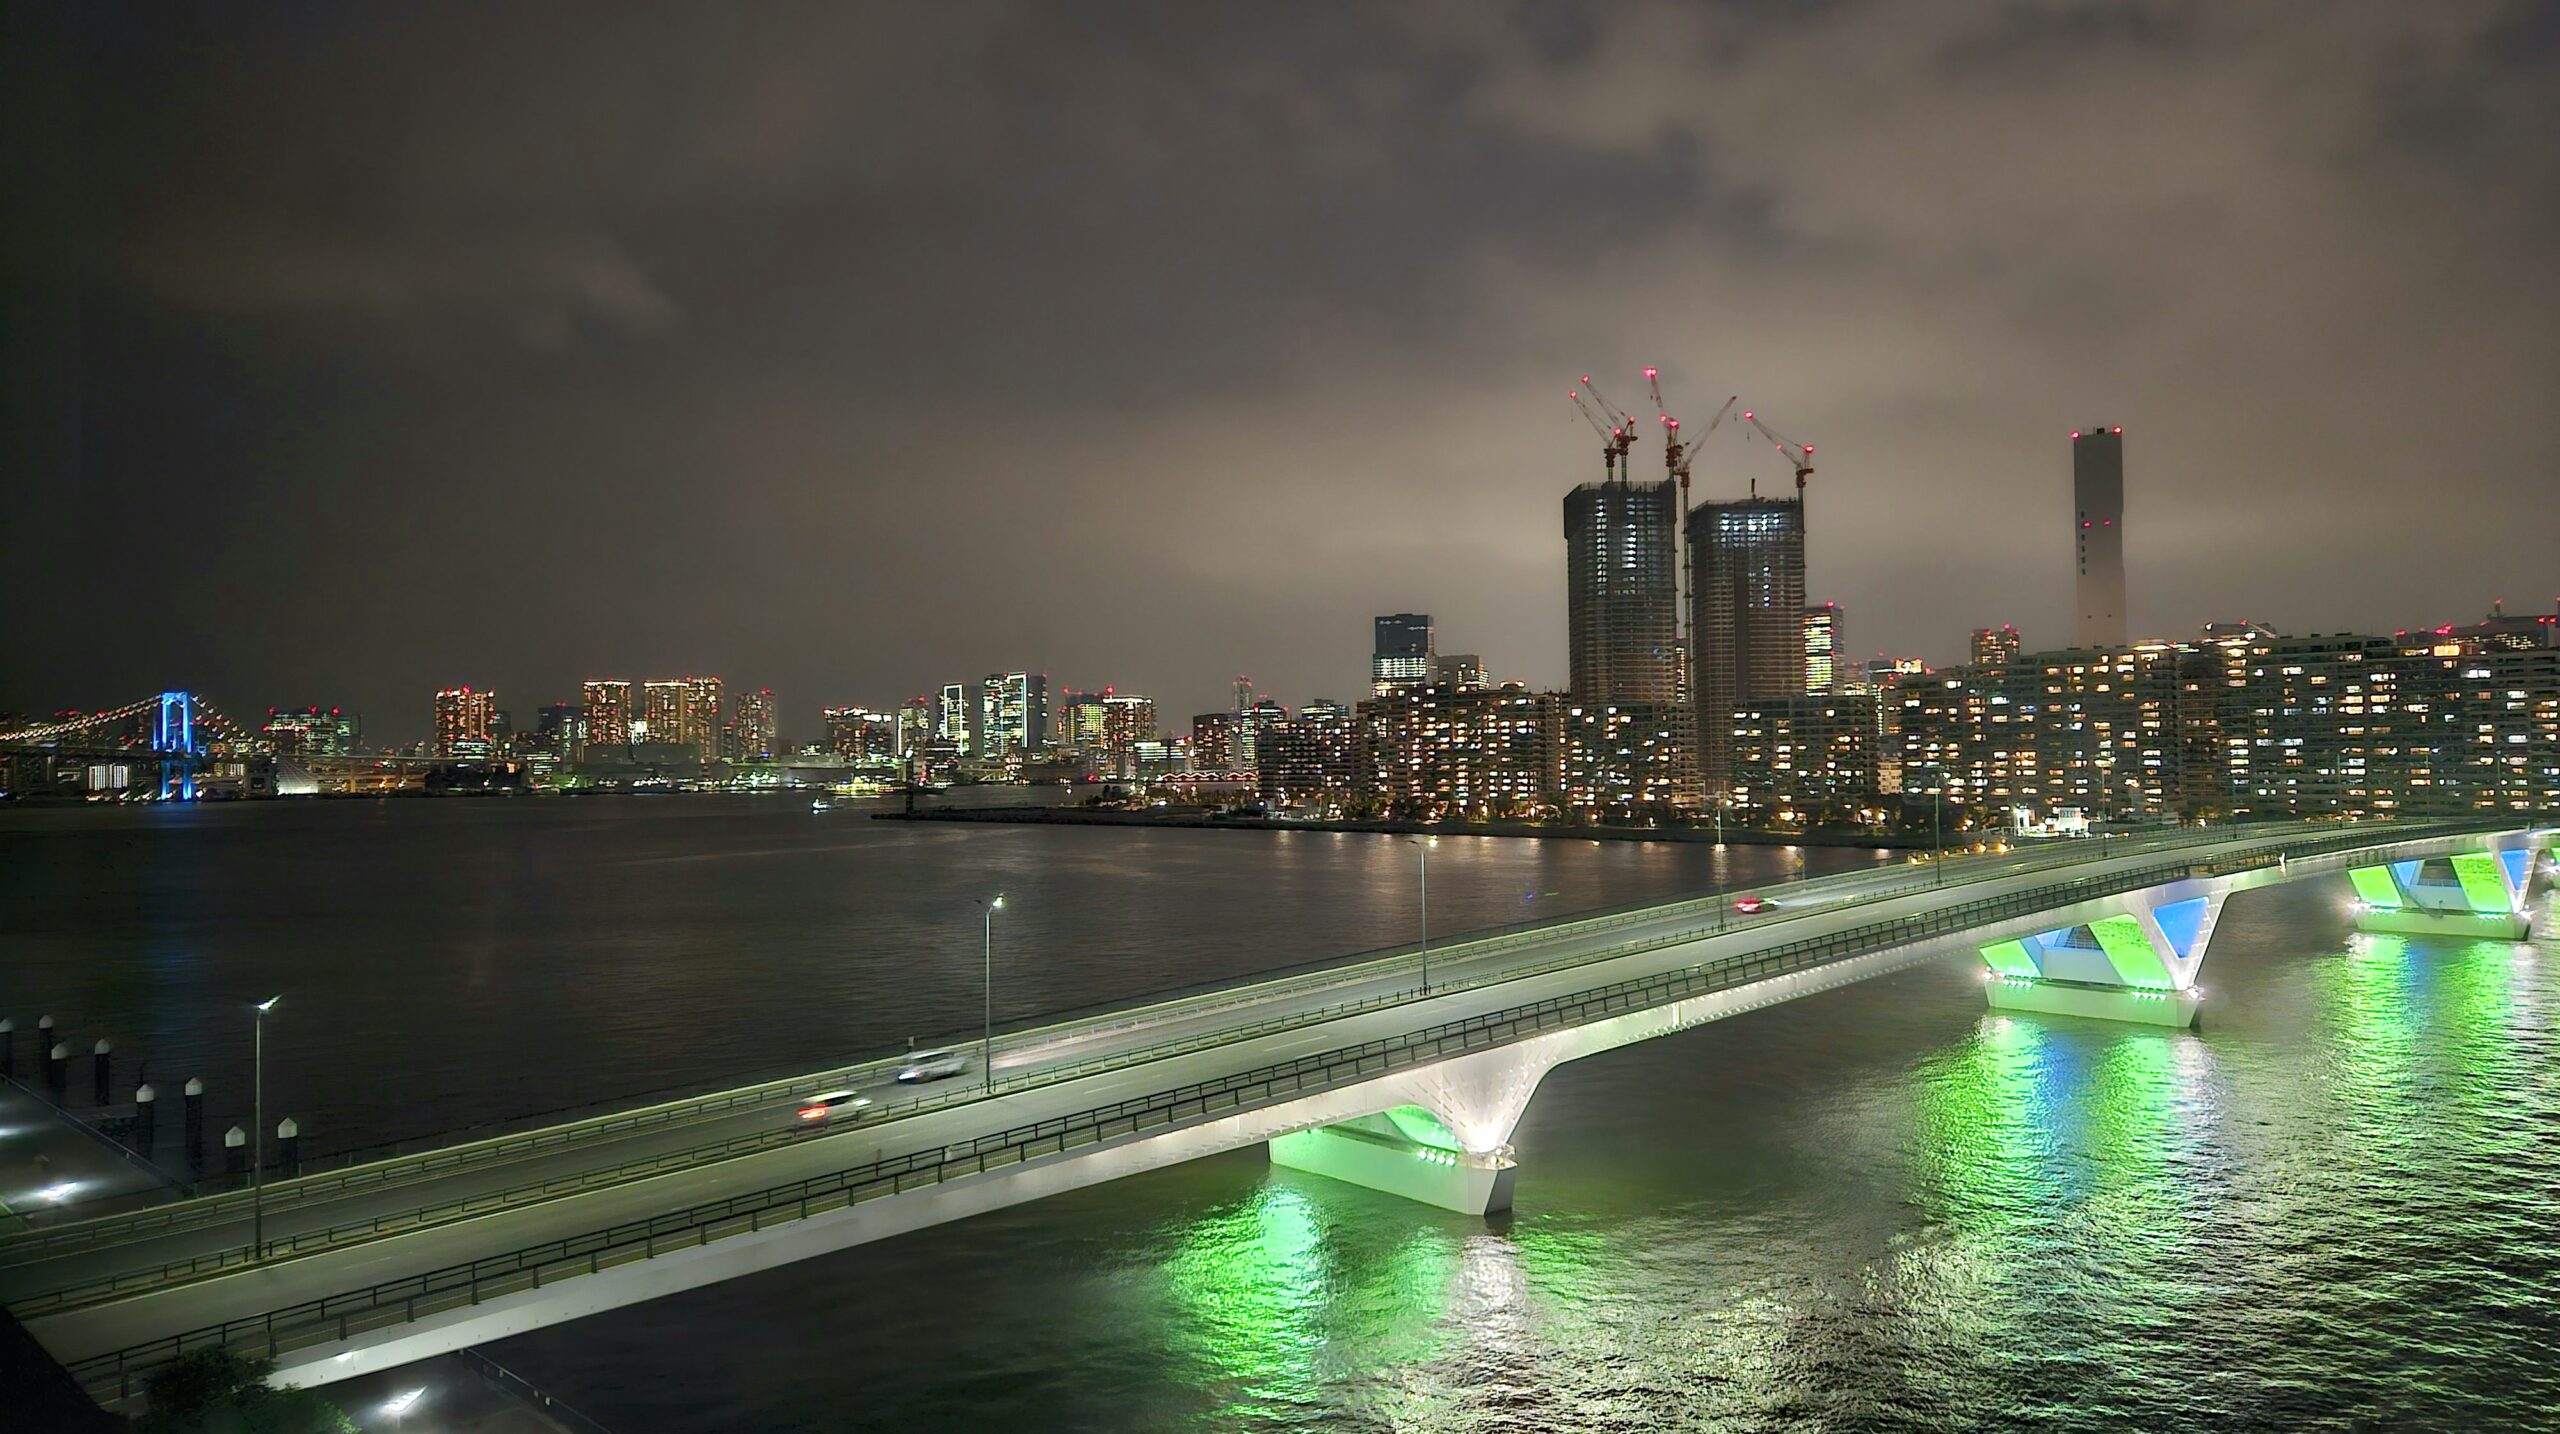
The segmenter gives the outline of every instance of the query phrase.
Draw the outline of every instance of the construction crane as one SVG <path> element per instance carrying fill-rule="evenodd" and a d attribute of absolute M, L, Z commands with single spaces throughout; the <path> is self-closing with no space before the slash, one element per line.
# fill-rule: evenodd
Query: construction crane
<path fill-rule="evenodd" d="M 1658 421 L 1666 431 L 1665 470 L 1679 481 L 1685 512 L 1690 481 L 1690 467 L 1696 454 L 1733 410 L 1739 398 L 1731 395 L 1706 428 L 1693 440 L 1683 439 L 1681 422 L 1669 414 L 1660 386 L 1658 368 L 1646 368 L 1643 373 L 1648 382 L 1649 392 L 1658 413 Z"/>
<path fill-rule="evenodd" d="M 1745 410 L 1742 419 L 1768 441 L 1793 469 L 1797 496 L 1801 502 L 1808 478 L 1815 472 L 1812 462 L 1812 445 L 1798 443 L 1784 436 L 1759 419 L 1753 411 Z M 1756 498 L 1756 478 L 1751 491 Z"/>
<path fill-rule="evenodd" d="M 1627 458 L 1633 441 L 1632 418 L 1619 422 L 1606 422 L 1585 399 L 1583 390 L 1569 391 L 1569 397 L 1577 410 L 1603 439 L 1604 466 L 1609 481 L 1617 481 L 1621 462 Z"/>
<path fill-rule="evenodd" d="M 1588 393 L 1601 407 L 1604 413 L 1611 417 L 1612 425 L 1622 433 L 1627 444 L 1631 445 L 1637 432 L 1637 422 L 1633 414 L 1609 401 L 1598 390 L 1590 375 L 1583 375 L 1581 382 L 1583 391 Z M 1622 458 L 1627 449 L 1621 447 Z"/>

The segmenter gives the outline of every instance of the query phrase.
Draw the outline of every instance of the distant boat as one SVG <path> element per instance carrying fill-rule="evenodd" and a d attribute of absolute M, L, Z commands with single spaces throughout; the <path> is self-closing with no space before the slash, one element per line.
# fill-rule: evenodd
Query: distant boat
<path fill-rule="evenodd" d="M 810 810 L 814 813 L 826 812 L 833 809 L 836 803 L 829 797 L 823 795 L 812 799 Z"/>

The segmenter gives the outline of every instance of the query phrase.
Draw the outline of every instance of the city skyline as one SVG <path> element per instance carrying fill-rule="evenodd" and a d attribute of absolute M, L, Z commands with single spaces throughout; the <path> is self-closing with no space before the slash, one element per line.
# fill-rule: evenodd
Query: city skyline
<path fill-rule="evenodd" d="M 1854 646 L 1956 659 L 1971 628 L 2014 622 L 2035 646 L 2069 635 L 2067 431 L 2098 413 L 2141 436 L 2130 631 L 2176 635 L 2220 619 L 2377 631 L 2547 602 L 2553 579 L 2535 537 L 2560 437 L 2524 422 L 2556 372 L 2537 217 L 2554 197 L 2544 19 L 2445 5 L 2271 17 L 2193 7 L 2098 13 L 1669 12 L 1644 25 L 1462 10 L 1337 47 L 1316 28 L 1245 14 L 1224 32 L 998 10 L 830 44 L 754 26 L 578 27 L 475 46 L 448 15 L 333 27 L 276 16 L 225 37 L 240 71 L 96 13 L 41 18 L 12 49 L 79 82 L 8 87 L 28 118 L 86 134 L 79 164 L 31 152 L 14 266 L 11 534 L 152 531 L 151 562 L 98 565 L 75 543 L 13 542 L 0 600 L 87 615 L 25 634 L 0 677 L 0 707 L 48 711 L 178 682 L 262 704 L 323 700 L 388 721 L 446 682 L 557 696 L 594 672 L 720 670 L 815 702 L 891 700 L 940 677 L 1033 665 L 1208 711 L 1239 664 L 1279 692 L 1355 693 L 1359 629 L 1377 612 L 1430 609 L 1502 675 L 1565 685 L 1565 607 L 1549 517 L 1559 486 L 1599 476 L 1561 392 L 1582 371 L 1627 399 L 1648 365 L 1692 424 L 1738 391 L 1825 455 L 1809 494 L 1814 590 L 1860 616 Z M 1784 479 L 1769 453 L 1719 436 L 1696 467 L 1697 501 Z M 673 98 L 640 78 L 673 45 L 725 78 Z M 458 67 L 432 94 L 385 80 L 424 46 Z M 1304 260 L 1264 262 L 1270 235 L 1293 225 Z M 885 123 L 933 96 L 942 132 Z"/>

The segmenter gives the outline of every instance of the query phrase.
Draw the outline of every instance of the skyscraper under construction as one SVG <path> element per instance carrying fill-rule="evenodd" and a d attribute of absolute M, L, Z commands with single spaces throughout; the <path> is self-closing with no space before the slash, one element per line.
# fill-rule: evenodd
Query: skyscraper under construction
<path fill-rule="evenodd" d="M 1676 699 L 1678 681 L 1676 540 L 1680 501 L 1675 480 L 1667 479 L 1652 484 L 1616 480 L 1579 485 L 1565 496 L 1563 508 L 1567 555 L 1570 682 L 1573 699 L 1586 704 L 1670 706 Z"/>
<path fill-rule="evenodd" d="M 1731 718 L 1739 705 L 1804 694 L 1806 683 L 1803 635 L 1806 581 L 1803 499 L 1756 498 L 1700 504 L 1685 517 L 1690 566 L 1692 681 L 1699 734 L 1699 771 L 1710 799 L 1720 799 L 1731 785 Z"/>

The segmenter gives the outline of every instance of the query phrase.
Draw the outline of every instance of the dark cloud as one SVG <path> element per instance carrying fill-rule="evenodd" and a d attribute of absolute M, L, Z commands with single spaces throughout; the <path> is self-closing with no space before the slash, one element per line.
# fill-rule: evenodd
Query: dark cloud
<path fill-rule="evenodd" d="M 1155 692 L 1173 713 L 1216 704 L 1239 669 L 1292 699 L 1356 691 L 1371 612 L 1421 607 L 1506 676 L 1562 678 L 1560 490 L 1589 475 L 1591 443 L 1561 391 L 1586 370 L 1633 403 L 1647 362 L 1697 416 L 1737 390 L 1816 445 L 1813 586 L 1848 606 L 1851 646 L 1954 656 L 1969 626 L 2015 620 L 2034 642 L 2063 635 L 2065 430 L 2101 418 L 2129 429 L 2136 625 L 2165 634 L 2238 614 L 2305 629 L 2394 627 L 2552 597 L 2555 437 L 2538 412 L 2554 381 L 2555 46 L 2547 8 L 2482 4 L 2055 4 L 2004 5 L 825 7 L 283 7 L 213 20 L 90 7 L 11 22 L 8 560 L 0 594 L 15 614 L 0 706 L 49 707 L 186 682 L 239 709 L 309 699 L 360 707 L 383 735 L 421 732 L 432 687 L 472 680 L 526 710 L 593 674 L 704 671 L 778 689 L 800 734 L 816 709 L 1015 665 Z M 1774 455 L 1718 439 L 1704 491 L 1786 478 Z"/>

